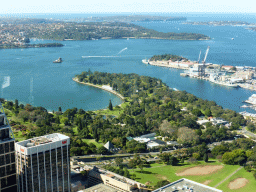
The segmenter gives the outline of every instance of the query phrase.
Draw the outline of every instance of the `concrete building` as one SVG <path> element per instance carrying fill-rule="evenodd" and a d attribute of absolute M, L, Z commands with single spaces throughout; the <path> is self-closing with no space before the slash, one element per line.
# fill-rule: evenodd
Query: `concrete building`
<path fill-rule="evenodd" d="M 15 144 L 17 168 L 18 180 L 18 188 L 19 192 L 32 192 L 36 191 L 41 192 L 45 191 L 60 192 L 70 192 L 70 155 L 69 151 L 70 145 L 70 138 L 64 135 L 57 133 L 48 135 L 42 136 L 19 142 Z"/>
<path fill-rule="evenodd" d="M 15 153 L 14 144 L 15 140 L 12 134 L 11 129 L 6 116 L 0 102 L 0 192 L 17 192 L 16 172 L 15 165 Z"/>
<path fill-rule="evenodd" d="M 96 167 L 91 168 L 88 175 L 89 179 L 89 186 L 94 186 L 102 183 L 107 186 L 112 188 L 120 192 L 145 192 L 149 190 L 145 189 L 146 186 L 145 185 L 138 182 L 122 176 L 112 172 L 102 169 Z M 101 191 L 105 191 L 103 190 L 101 190 L 97 189 L 97 190 Z"/>
<path fill-rule="evenodd" d="M 208 186 L 200 183 L 198 183 L 194 181 L 183 178 L 181 179 L 169 184 L 162 187 L 153 191 L 154 192 L 222 192 L 222 190 L 219 190 L 215 188 L 211 187 Z"/>

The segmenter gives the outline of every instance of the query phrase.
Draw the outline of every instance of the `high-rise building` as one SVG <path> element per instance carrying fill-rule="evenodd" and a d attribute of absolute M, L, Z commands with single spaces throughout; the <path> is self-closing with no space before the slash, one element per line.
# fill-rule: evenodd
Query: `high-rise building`
<path fill-rule="evenodd" d="M 0 192 L 17 192 L 16 174 L 15 163 L 15 153 L 14 144 L 15 140 L 6 116 L 2 107 L 1 102 L 0 105 Z"/>
<path fill-rule="evenodd" d="M 21 192 L 43 192 L 47 191 L 58 192 L 70 192 L 70 180 L 71 176 L 70 171 L 70 155 L 69 151 L 70 145 L 70 138 L 64 135 L 57 133 L 47 135 L 30 139 L 15 143 L 16 157 L 17 164 L 18 184 L 18 191 Z"/>

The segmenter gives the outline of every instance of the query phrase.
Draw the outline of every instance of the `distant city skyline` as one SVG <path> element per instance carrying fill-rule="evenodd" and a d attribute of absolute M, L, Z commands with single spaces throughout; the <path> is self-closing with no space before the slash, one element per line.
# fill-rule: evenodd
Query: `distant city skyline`
<path fill-rule="evenodd" d="M 167 13 L 189 13 L 193 12 L 200 13 L 256 13 L 255 9 L 251 0 L 237 1 L 226 1 L 218 0 L 206 2 L 205 0 L 160 0 L 156 1 L 150 0 L 143 0 L 139 1 L 133 0 L 127 1 L 117 1 L 111 0 L 107 1 L 99 0 L 95 0 L 91 2 L 79 0 L 68 1 L 62 1 L 58 0 L 52 1 L 48 0 L 40 1 L 24 0 L 22 1 L 5 1 L 1 3 L 0 14 L 28 13 L 148 13 L 152 12 Z"/>

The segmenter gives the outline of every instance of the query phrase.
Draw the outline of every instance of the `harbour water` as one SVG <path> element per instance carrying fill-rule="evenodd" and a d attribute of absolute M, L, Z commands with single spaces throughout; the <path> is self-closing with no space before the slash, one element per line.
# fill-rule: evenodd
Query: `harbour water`
<path fill-rule="evenodd" d="M 88 110 L 94 110 L 108 107 L 109 98 L 114 105 L 122 103 L 121 99 L 114 95 L 105 91 L 92 87 L 81 85 L 71 80 L 73 76 L 86 70 L 116 73 L 135 73 L 160 78 L 169 86 L 180 90 L 184 90 L 201 98 L 214 101 L 221 106 L 237 111 L 243 111 L 256 112 L 248 108 L 240 108 L 243 104 L 242 102 L 252 95 L 254 91 L 238 88 L 234 88 L 218 85 L 204 80 L 182 77 L 180 75 L 180 70 L 147 65 L 142 63 L 141 60 L 157 54 L 163 54 L 167 53 L 181 55 L 191 60 L 197 60 L 200 49 L 204 52 L 209 45 L 210 47 L 207 62 L 227 65 L 252 66 L 256 67 L 256 32 L 248 31 L 245 27 L 231 26 L 205 26 L 185 25 L 180 22 L 140 22 L 135 24 L 137 24 L 160 31 L 167 32 L 191 32 L 200 33 L 208 35 L 212 38 L 210 41 L 173 41 L 169 40 L 137 39 L 98 40 L 92 41 L 68 41 L 60 42 L 66 46 L 57 48 L 1 49 L 0 54 L 1 60 L 0 65 L 1 69 L 0 71 L 1 97 L 10 100 L 17 99 L 24 104 L 30 103 L 36 106 L 42 106 L 50 110 L 57 110 L 60 105 L 63 110 L 74 107 L 81 108 Z M 60 57 L 64 60 L 59 64 L 53 63 L 54 60 Z M 10 77 L 10 83 L 4 81 L 6 77 Z M 248 21 L 242 17 L 235 20 Z M 250 16 L 250 22 L 253 22 L 253 16 Z M 197 20 L 191 16 L 190 21 Z M 53 42 L 51 41 L 40 41 L 40 43 L 45 42 Z M 38 40 L 32 43 L 38 43 Z"/>

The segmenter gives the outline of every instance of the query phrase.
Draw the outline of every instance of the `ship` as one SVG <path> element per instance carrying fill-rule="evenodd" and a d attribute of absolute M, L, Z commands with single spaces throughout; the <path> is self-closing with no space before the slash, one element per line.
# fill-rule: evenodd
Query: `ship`
<path fill-rule="evenodd" d="M 147 64 L 149 64 L 149 60 L 145 59 L 144 60 L 143 58 L 142 63 Z"/>
<path fill-rule="evenodd" d="M 53 63 L 62 63 L 63 62 L 62 58 L 58 58 L 57 60 L 53 61 Z"/>

